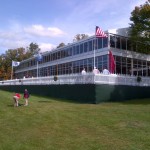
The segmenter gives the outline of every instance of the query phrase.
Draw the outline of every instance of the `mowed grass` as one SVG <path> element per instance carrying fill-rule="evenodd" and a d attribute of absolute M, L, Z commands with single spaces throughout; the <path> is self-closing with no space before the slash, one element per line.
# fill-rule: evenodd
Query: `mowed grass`
<path fill-rule="evenodd" d="M 81 104 L 73 102 L 40 97 L 31 95 L 28 108 L 22 105 L 18 107 L 13 107 L 13 103 L 12 98 L 13 93 L 9 92 L 0 91 L 0 150 L 146 150 L 150 149 L 150 99 L 137 100 L 122 102 L 114 103 L 88 104 Z M 24 100 L 20 99 L 20 104 L 24 104 Z"/>

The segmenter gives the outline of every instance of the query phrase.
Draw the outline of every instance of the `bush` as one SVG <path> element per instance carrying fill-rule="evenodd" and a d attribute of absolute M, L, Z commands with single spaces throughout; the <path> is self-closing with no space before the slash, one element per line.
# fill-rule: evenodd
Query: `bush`
<path fill-rule="evenodd" d="M 58 77 L 56 76 L 54 76 L 54 81 L 57 81 Z"/>
<path fill-rule="evenodd" d="M 139 76 L 137 76 L 137 82 L 141 82 L 142 78 Z"/>

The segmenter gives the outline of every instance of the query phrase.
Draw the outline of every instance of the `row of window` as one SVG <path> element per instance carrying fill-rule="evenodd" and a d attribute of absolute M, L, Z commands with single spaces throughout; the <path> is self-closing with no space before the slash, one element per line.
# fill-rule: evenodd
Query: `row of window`
<path fill-rule="evenodd" d="M 42 61 L 38 63 L 41 64 L 54 61 L 68 57 L 76 55 L 81 54 L 106 47 L 108 47 L 108 38 L 91 38 L 91 39 L 81 42 L 57 49 L 57 51 L 53 51 L 44 56 L 43 57 Z M 87 59 L 61 64 L 60 65 L 58 60 L 58 65 L 51 66 L 43 68 L 39 70 L 39 75 L 42 76 L 53 75 L 60 74 L 79 73 L 83 68 L 84 67 L 89 72 L 91 72 L 93 67 L 94 67 L 94 58 L 87 58 Z M 148 71 L 146 72 L 144 71 L 146 67 L 150 66 L 149 62 L 139 60 L 135 59 L 133 61 L 133 65 L 132 65 L 131 61 L 131 58 L 127 58 L 123 57 L 115 56 L 116 64 L 115 73 L 122 74 L 131 74 L 131 68 L 133 66 L 134 70 L 134 72 L 132 72 L 132 74 L 137 75 L 141 75 L 146 76 L 148 75 Z M 110 35 L 110 46 L 116 48 L 126 50 L 131 50 L 131 44 L 128 38 L 115 35 L 111 34 L 113 35 Z M 108 68 L 108 57 L 109 56 L 105 55 L 104 56 L 100 56 L 96 57 L 95 61 L 96 67 L 101 71 L 106 65 Z M 36 58 L 34 58 L 27 61 L 23 62 L 15 69 L 17 70 L 25 68 L 27 70 L 32 66 L 38 65 L 37 64 Z M 37 76 L 37 72 L 36 69 L 28 72 L 22 72 L 16 76 L 21 77 L 28 73 L 28 76 Z M 137 68 L 141 68 L 142 72 L 137 71 Z"/>
<path fill-rule="evenodd" d="M 94 67 L 94 59 L 92 58 L 87 58 L 89 59 L 85 59 L 71 62 L 67 63 L 60 64 L 52 66 L 50 66 L 38 69 L 38 76 L 51 76 L 67 74 L 80 73 L 84 67 L 87 72 L 92 72 L 92 71 Z M 149 68 L 150 66 L 150 62 L 143 61 L 135 59 L 127 58 L 126 57 L 114 56 L 116 64 L 115 71 L 116 74 L 122 74 L 135 75 L 146 76 L 150 76 L 150 72 Z M 104 56 L 99 56 L 95 58 L 95 64 L 97 68 L 98 68 L 101 73 L 106 66 L 109 70 L 109 62 L 108 55 L 102 55 Z M 16 74 L 17 79 L 18 78 L 22 78 L 24 76 L 29 77 L 36 77 L 37 75 L 37 70 L 35 69 L 33 70 L 27 71 L 20 73 Z M 133 61 L 133 64 L 132 63 Z M 133 69 L 132 67 L 133 66 Z"/>
<path fill-rule="evenodd" d="M 94 67 L 94 59 L 92 58 L 88 58 L 86 59 L 80 60 L 67 63 L 60 64 L 52 66 L 45 67 L 43 68 L 39 68 L 38 71 L 38 76 L 44 76 L 59 75 L 68 74 L 79 73 L 81 72 L 83 68 L 85 68 L 87 72 L 92 72 L 92 71 Z M 95 59 L 95 64 L 97 68 L 102 71 L 103 70 L 103 66 L 107 66 L 108 65 L 107 63 L 108 55 L 105 55 L 97 57 Z M 37 76 L 37 69 L 33 69 L 35 70 L 26 71 L 21 73 L 16 74 L 17 79 L 18 78 L 22 78 L 23 76 L 32 77 L 32 76 L 35 77 Z"/>
<path fill-rule="evenodd" d="M 44 63 L 58 60 L 64 58 L 84 53 L 98 49 L 100 49 L 108 46 L 108 38 L 95 38 L 97 39 L 92 39 L 83 43 L 78 44 L 71 46 L 70 46 L 67 48 L 61 48 L 59 51 L 53 52 L 43 57 L 42 61 L 38 63 L 40 64 Z M 136 52 L 136 48 L 132 45 L 131 47 L 131 42 L 127 39 L 129 38 L 114 36 L 116 35 L 110 35 L 110 46 L 116 48 L 126 50 L 131 50 L 135 49 Z M 33 66 L 37 64 L 37 62 L 36 58 L 33 58 L 33 59 L 27 62 L 24 62 L 19 65 L 18 69 L 21 68 L 23 68 Z"/>
<path fill-rule="evenodd" d="M 145 44 L 142 42 L 132 42 L 131 44 L 131 42 L 128 38 L 115 35 L 110 35 L 110 46 L 116 48 L 125 50 L 134 51 L 145 53 L 149 53 L 150 51 L 150 46 Z M 144 51 L 143 49 L 144 46 Z"/>
<path fill-rule="evenodd" d="M 50 53 L 43 57 L 42 61 L 38 63 L 40 64 L 44 63 L 58 60 L 64 58 L 80 54 L 84 53 L 98 49 L 100 49 L 108 46 L 108 38 L 94 38 L 92 39 L 91 39 L 82 43 L 71 45 L 67 47 L 63 48 L 60 48 L 59 51 L 54 52 L 54 51 Z M 137 48 L 133 46 L 135 45 L 134 44 L 132 45 L 128 38 L 115 35 L 110 35 L 110 46 L 116 48 L 126 50 L 131 50 L 135 49 L 135 52 Z M 33 66 L 37 64 L 37 62 L 36 58 L 32 58 L 34 59 L 27 61 L 29 62 L 23 62 L 19 65 L 17 69 L 22 68 Z"/>
<path fill-rule="evenodd" d="M 65 58 L 67 57 L 76 55 L 84 53 L 98 49 L 100 49 L 108 46 L 108 38 L 95 38 L 97 39 L 92 39 L 83 43 L 76 44 L 65 48 L 60 48 L 60 50 L 55 52 L 52 52 L 45 56 L 43 56 L 43 58 L 41 62 L 38 63 L 40 64 L 48 62 L 55 61 L 59 59 Z M 36 60 L 35 58 L 27 62 L 22 62 L 17 68 L 17 69 L 22 68 L 33 66 L 37 64 Z"/>

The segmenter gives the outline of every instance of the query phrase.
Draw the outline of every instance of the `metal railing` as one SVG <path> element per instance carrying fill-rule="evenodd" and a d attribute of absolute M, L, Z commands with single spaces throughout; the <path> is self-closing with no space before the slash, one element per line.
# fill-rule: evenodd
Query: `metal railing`
<path fill-rule="evenodd" d="M 65 75 L 53 76 L 42 77 L 34 78 L 16 79 L 12 80 L 8 80 L 0 81 L 0 86 L 11 85 L 51 85 L 68 84 L 101 84 L 118 85 L 122 85 L 139 86 L 150 86 L 150 77 L 141 77 L 125 75 L 119 75 L 113 74 L 107 75 L 99 74 L 95 75 L 91 73 L 87 73 L 86 75 L 76 74 Z"/>

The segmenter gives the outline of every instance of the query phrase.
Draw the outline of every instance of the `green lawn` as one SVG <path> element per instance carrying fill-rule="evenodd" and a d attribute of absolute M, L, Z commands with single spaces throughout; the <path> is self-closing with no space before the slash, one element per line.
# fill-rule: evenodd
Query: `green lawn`
<path fill-rule="evenodd" d="M 0 99 L 0 150 L 146 150 L 150 149 L 150 99 L 137 100 L 122 102 L 114 103 L 88 104 L 82 104 L 76 103 L 69 101 L 64 101 L 47 98 L 32 96 L 31 95 L 28 108 L 22 105 L 18 107 L 13 107 L 12 95 L 13 93 L 8 92 L 0 91 L 1 98 Z M 19 101 L 21 105 L 24 103 L 23 99 Z"/>

